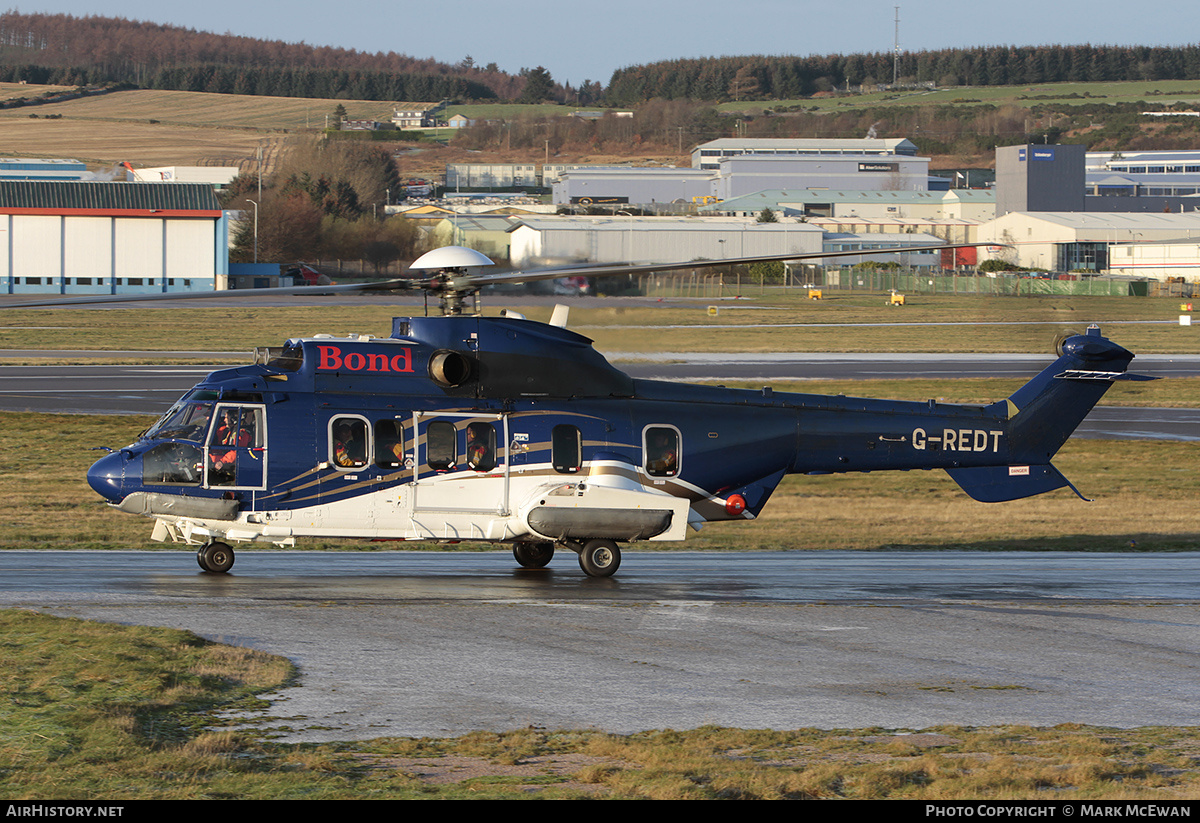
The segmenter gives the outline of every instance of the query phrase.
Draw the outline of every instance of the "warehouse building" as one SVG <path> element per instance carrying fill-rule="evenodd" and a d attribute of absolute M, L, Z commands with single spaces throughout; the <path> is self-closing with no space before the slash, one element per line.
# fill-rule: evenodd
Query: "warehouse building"
<path fill-rule="evenodd" d="M 901 191 L 922 192 L 928 190 L 929 158 L 897 155 L 870 157 L 846 155 L 780 155 L 776 156 L 742 155 L 720 159 L 714 172 L 711 194 L 722 201 L 765 189 L 782 188 L 796 188 L 873 191 Z"/>
<path fill-rule="evenodd" d="M 1188 282 L 1200 282 L 1200 241 L 1191 237 L 1154 243 L 1140 243 L 1117 244 L 1109 247 L 1109 272 L 1113 274 L 1164 281 L 1181 278 Z"/>
<path fill-rule="evenodd" d="M 521 189 L 538 188 L 541 184 L 536 164 L 472 163 L 446 164 L 445 179 L 445 191 L 448 196 L 453 192 L 462 191 L 504 189 Z"/>
<path fill-rule="evenodd" d="M 9 294 L 129 294 L 214 290 L 217 278 L 228 275 L 228 224 L 210 184 L 0 181 L 0 289 Z"/>
<path fill-rule="evenodd" d="M 41 180 L 78 181 L 91 177 L 85 164 L 79 160 L 66 159 L 0 158 L 0 180 Z"/>
<path fill-rule="evenodd" d="M 1200 237 L 1200 212 L 1172 213 L 1044 212 L 1012 212 L 978 227 L 977 241 L 998 244 L 985 255 L 1024 266 L 1062 272 L 1102 272 L 1111 269 L 1110 248 L 1130 243 L 1154 245 L 1191 237 Z"/>
<path fill-rule="evenodd" d="M 573 217 L 521 218 L 511 230 L 510 261 L 518 267 L 588 261 L 599 264 L 625 262 L 682 262 L 696 260 L 714 260 L 759 255 L 819 253 L 822 249 L 824 232 L 820 228 L 799 222 L 759 223 L 739 218 L 642 218 L 618 217 Z"/>
<path fill-rule="evenodd" d="M 1200 194 L 1200 151 L 1127 151 L 1123 152 L 1086 152 L 1085 157 L 1085 173 L 1087 194 L 1099 196 L 1129 196 L 1182 197 Z"/>
<path fill-rule="evenodd" d="M 957 190 L 926 192 L 834 190 L 827 189 L 774 189 L 760 191 L 704 206 L 699 209 L 700 213 L 739 216 L 757 216 L 765 207 L 785 216 L 885 219 L 953 219 L 988 220 L 995 216 L 995 192 L 991 190 Z"/>
<path fill-rule="evenodd" d="M 684 204 L 707 200 L 711 195 L 712 173 L 697 169 L 679 168 L 609 167 L 568 170 L 561 172 L 552 187 L 552 202 L 557 205 L 632 204 L 679 203 Z"/>
<path fill-rule="evenodd" d="M 745 155 L 787 157 L 810 156 L 857 156 L 861 157 L 916 156 L 917 146 L 905 138 L 828 139 L 824 138 L 798 139 L 761 138 L 722 138 L 699 145 L 692 153 L 692 168 L 717 170 L 722 159 Z"/>

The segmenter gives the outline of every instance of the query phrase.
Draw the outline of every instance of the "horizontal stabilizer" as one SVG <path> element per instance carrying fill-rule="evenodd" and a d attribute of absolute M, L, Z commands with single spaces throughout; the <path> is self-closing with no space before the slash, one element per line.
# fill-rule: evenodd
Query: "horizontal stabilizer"
<path fill-rule="evenodd" d="M 1133 374 L 1125 372 L 1092 371 L 1088 370 L 1068 370 L 1055 375 L 1055 379 L 1075 380 L 1130 381 L 1149 381 L 1161 379 L 1152 375 Z"/>
<path fill-rule="evenodd" d="M 1047 464 L 1037 465 L 992 466 L 945 469 L 951 477 L 971 498 L 981 502 L 1003 502 L 1028 497 L 1066 487 L 1070 487 L 1079 494 L 1065 477 L 1053 465 Z"/>

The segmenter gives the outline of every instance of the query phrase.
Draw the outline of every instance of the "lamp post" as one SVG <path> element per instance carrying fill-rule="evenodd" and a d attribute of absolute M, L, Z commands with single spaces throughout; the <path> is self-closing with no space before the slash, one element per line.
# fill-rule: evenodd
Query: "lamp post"
<path fill-rule="evenodd" d="M 626 215 L 629 219 L 627 236 L 628 238 L 628 250 L 626 258 L 628 262 L 633 263 L 633 237 L 634 217 L 630 211 L 621 210 L 614 213 L 616 215 Z"/>
<path fill-rule="evenodd" d="M 247 201 L 254 205 L 254 225 L 253 230 L 254 234 L 253 253 L 254 258 L 253 261 L 256 265 L 258 261 L 258 203 L 253 200 L 247 199 Z"/>

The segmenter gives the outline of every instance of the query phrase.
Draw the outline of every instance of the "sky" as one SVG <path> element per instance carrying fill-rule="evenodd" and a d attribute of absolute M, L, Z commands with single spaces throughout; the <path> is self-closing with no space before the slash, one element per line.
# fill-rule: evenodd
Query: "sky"
<path fill-rule="evenodd" d="M 1200 3 L 1171 3 L 1144 14 L 1127 0 L 908 0 L 859 0 L 853 3 L 804 0 L 608 0 L 586 4 L 569 0 L 520 0 L 508 3 L 491 0 L 395 0 L 385 3 L 366 0 L 293 0 L 287 3 L 210 0 L 180 6 L 151 0 L 109 0 L 105 2 L 18 2 L 9 7 L 22 12 L 122 17 L 207 31 L 376 52 L 391 51 L 455 64 L 469 54 L 479 66 L 494 62 L 503 70 L 515 73 L 524 67 L 545 66 L 557 82 L 609 81 L 614 69 L 666 59 L 748 54 L 793 55 L 891 51 L 896 34 L 895 13 L 899 5 L 899 46 L 908 51 L 989 45 L 1094 44 L 1121 45 L 1180 45 L 1200 40 Z"/>

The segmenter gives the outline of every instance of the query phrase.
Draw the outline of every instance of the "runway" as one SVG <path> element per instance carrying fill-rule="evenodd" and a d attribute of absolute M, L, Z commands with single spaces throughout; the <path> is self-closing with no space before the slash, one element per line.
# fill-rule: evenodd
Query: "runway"
<path fill-rule="evenodd" d="M 669 553 L 629 552 L 619 577 L 598 581 L 581 575 L 572 556 L 557 557 L 549 571 L 518 570 L 508 553 L 396 552 L 365 553 L 243 552 L 230 576 L 201 574 L 189 552 L 0 552 L 0 604 L 112 621 L 186 628 L 206 637 L 286 655 L 300 665 L 301 684 L 273 696 L 267 725 L 291 741 L 353 740 L 385 736 L 458 735 L 475 729 L 596 728 L 618 733 L 716 724 L 748 728 L 920 728 L 949 723 L 972 725 L 1081 723 L 1118 726 L 1196 725 L 1200 686 L 1199 554 L 1153 554 L 897 552 Z"/>

